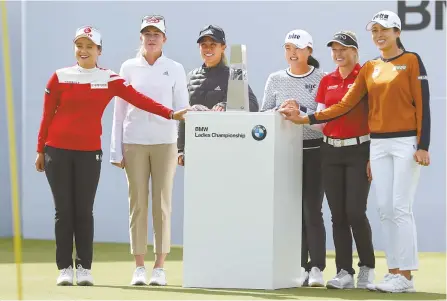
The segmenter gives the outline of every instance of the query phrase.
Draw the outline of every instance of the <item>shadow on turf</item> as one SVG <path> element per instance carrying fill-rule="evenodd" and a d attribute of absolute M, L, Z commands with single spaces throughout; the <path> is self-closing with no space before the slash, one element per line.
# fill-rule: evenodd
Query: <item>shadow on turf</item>
<path fill-rule="evenodd" d="M 23 240 L 22 245 L 22 259 L 23 263 L 51 263 L 55 262 L 55 242 L 46 240 Z M 115 262 L 134 261 L 133 257 L 130 253 L 129 244 L 99 243 L 95 243 L 94 248 L 94 262 Z M 0 264 L 5 263 L 15 263 L 14 259 L 13 240 L 8 238 L 6 239 L 0 238 Z M 168 259 L 170 261 L 181 261 L 183 257 L 182 247 L 172 247 Z M 150 252 L 152 247 L 148 245 L 147 262 L 155 259 L 154 253 Z"/>
<path fill-rule="evenodd" d="M 54 241 L 44 240 L 27 240 L 22 241 L 22 257 L 23 263 L 47 263 L 55 262 L 55 245 Z M 133 257 L 130 253 L 129 244 L 107 243 L 95 243 L 94 248 L 94 262 L 114 262 L 133 261 Z M 12 238 L 1 239 L 0 240 L 0 264 L 5 263 L 14 263 L 14 257 L 13 242 Z M 183 261 L 183 252 L 181 247 L 172 247 L 167 261 Z M 152 262 L 155 258 L 152 252 L 148 252 L 145 259 Z M 334 252 L 330 252 L 326 255 L 328 259 L 334 259 L 335 257 Z M 376 254 L 376 258 L 381 258 L 385 256 L 382 254 Z M 152 246 L 148 246 L 148 251 L 151 251 Z"/>
<path fill-rule="evenodd" d="M 365 290 L 329 290 L 325 288 L 297 288 L 274 290 L 270 291 L 262 290 L 248 290 L 214 289 L 184 288 L 180 286 L 155 287 L 143 286 L 123 286 L 101 285 L 95 285 L 95 287 L 120 289 L 127 290 L 137 290 L 151 292 L 155 294 L 170 293 L 176 293 L 198 295 L 208 295 L 234 297 L 232 298 L 242 297 L 261 298 L 265 299 L 286 300 L 295 299 L 299 297 L 334 298 L 350 300 L 435 300 L 446 300 L 446 294 L 420 292 L 416 293 L 387 294 L 387 293 L 372 292 Z M 147 299 L 150 299 L 149 294 Z"/>

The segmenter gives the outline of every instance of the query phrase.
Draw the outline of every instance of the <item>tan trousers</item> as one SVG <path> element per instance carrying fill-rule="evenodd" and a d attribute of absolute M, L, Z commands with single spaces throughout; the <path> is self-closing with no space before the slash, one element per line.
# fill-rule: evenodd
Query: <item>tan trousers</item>
<path fill-rule="evenodd" d="M 177 147 L 175 143 L 173 144 L 146 145 L 132 144 L 123 144 L 124 154 L 125 169 L 128 182 L 129 194 L 129 228 L 130 236 L 131 254 L 136 255 L 143 255 L 147 253 L 148 230 L 148 208 L 149 186 L 149 179 L 151 179 L 152 189 L 152 219 L 154 234 L 154 253 L 170 253 L 171 231 L 171 206 L 173 185 L 177 162 Z"/>

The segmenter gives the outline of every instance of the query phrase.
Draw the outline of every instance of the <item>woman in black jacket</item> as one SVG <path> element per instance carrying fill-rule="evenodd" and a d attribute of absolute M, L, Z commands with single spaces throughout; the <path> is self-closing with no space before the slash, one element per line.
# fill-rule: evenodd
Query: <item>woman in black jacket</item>
<path fill-rule="evenodd" d="M 229 73 L 229 68 L 225 56 L 226 43 L 225 34 L 222 28 L 214 25 L 209 25 L 201 30 L 197 42 L 199 44 L 200 52 L 203 62 L 202 66 L 193 70 L 187 74 L 187 79 L 188 89 L 190 98 L 189 102 L 193 110 L 205 110 L 224 111 L 226 108 Z M 179 127 L 178 144 L 179 156 L 178 161 L 179 165 L 184 165 L 185 124 L 183 120 Z M 249 85 L 249 111 L 254 112 L 259 111 L 259 105 L 257 99 Z"/>

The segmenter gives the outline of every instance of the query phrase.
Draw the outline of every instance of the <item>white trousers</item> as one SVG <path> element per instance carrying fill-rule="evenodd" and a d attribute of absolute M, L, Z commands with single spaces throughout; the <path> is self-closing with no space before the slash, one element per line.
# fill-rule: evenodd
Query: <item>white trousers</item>
<path fill-rule="evenodd" d="M 388 267 L 389 269 L 412 270 L 418 270 L 418 264 L 417 233 L 413 213 L 413 205 L 416 189 L 418 184 L 421 166 L 414 160 L 413 156 L 417 149 L 417 137 L 403 137 L 400 138 L 372 139 L 370 151 L 370 162 L 373 179 L 372 183 L 375 189 L 379 213 L 385 244 L 385 249 Z"/>

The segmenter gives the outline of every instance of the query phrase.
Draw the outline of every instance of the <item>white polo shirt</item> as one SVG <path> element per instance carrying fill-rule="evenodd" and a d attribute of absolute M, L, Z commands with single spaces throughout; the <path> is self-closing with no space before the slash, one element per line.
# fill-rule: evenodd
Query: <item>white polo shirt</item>
<path fill-rule="evenodd" d="M 189 97 L 186 80 L 186 74 L 184 68 L 181 64 L 162 55 L 153 65 L 148 64 L 144 57 L 140 56 L 125 61 L 121 66 L 120 75 L 138 91 L 148 96 L 167 107 L 177 110 L 182 109 L 189 106 Z M 174 120 L 169 120 L 142 110 L 130 104 L 116 96 L 114 111 L 110 152 L 111 152 L 110 162 L 121 162 L 123 158 L 122 149 L 122 143 L 147 145 L 176 143 L 177 139 L 177 122 Z"/>

